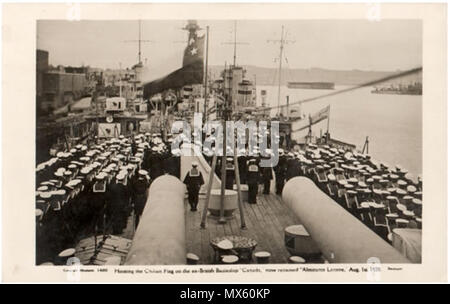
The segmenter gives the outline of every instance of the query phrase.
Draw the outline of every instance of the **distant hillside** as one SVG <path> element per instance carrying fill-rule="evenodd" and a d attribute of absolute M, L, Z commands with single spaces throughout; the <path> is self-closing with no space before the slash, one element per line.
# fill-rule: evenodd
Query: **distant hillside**
<path fill-rule="evenodd" d="M 286 85 L 290 81 L 301 81 L 324 82 L 332 82 L 338 85 L 356 85 L 388 76 L 400 72 L 400 71 L 387 72 L 383 71 L 341 70 L 330 70 L 318 68 L 313 68 L 309 69 L 282 69 L 282 85 Z M 256 74 L 256 81 L 258 85 L 278 85 L 278 80 L 277 69 L 273 68 L 268 68 L 253 66 L 244 66 L 247 71 L 246 78 L 253 81 Z M 215 79 L 220 77 L 220 73 L 224 67 L 222 66 L 210 66 L 211 75 Z M 421 74 L 416 76 L 417 81 L 421 82 Z M 411 75 L 407 81 L 411 81 Z"/>

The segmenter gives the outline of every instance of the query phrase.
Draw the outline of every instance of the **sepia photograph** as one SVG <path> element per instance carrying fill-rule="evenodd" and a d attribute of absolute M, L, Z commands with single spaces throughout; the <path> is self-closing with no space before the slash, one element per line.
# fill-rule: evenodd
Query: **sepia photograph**
<path fill-rule="evenodd" d="M 350 14 L 352 6 L 329 7 L 345 13 L 335 18 L 318 6 L 308 12 L 283 16 L 288 6 L 244 6 L 249 18 L 239 13 L 227 15 L 217 6 L 186 4 L 161 5 L 103 4 L 108 9 L 117 8 L 113 14 L 93 14 L 94 6 L 75 4 L 52 7 L 65 13 L 40 13 L 28 23 L 34 28 L 28 63 L 32 81 L 27 113 L 27 154 L 33 161 L 23 188 L 31 192 L 26 205 L 9 198 L 6 203 L 34 214 L 29 238 L 22 239 L 33 256 L 33 269 L 66 275 L 72 269 L 107 272 L 103 275 L 138 274 L 176 274 L 170 266 L 183 266 L 183 273 L 198 276 L 210 273 L 270 279 L 270 272 L 306 280 L 308 273 L 321 273 L 335 277 L 340 274 L 379 281 L 388 271 L 399 276 L 411 266 L 428 268 L 434 256 L 438 261 L 445 250 L 439 246 L 433 250 L 431 234 L 438 237 L 446 235 L 440 219 L 429 217 L 437 212 L 446 217 L 446 205 L 439 194 L 446 192 L 446 160 L 426 155 L 437 144 L 436 153 L 446 149 L 446 142 L 438 139 L 445 131 L 446 113 L 436 117 L 426 106 L 445 107 L 446 89 L 432 88 L 441 84 L 440 75 L 425 67 L 438 67 L 430 59 L 429 26 L 423 21 L 445 5 L 421 14 L 390 15 L 388 4 L 358 4 L 364 14 Z M 167 13 L 176 7 L 186 9 L 176 20 Z M 2 40 L 9 42 L 13 31 L 6 26 Z M 11 233 L 3 239 L 11 254 Z M 270 17 L 270 8 L 280 8 L 280 12 Z M 240 5 L 223 4 L 232 11 Z M 18 124 L 19 117 L 8 116 Z M 397 12 L 407 8 L 399 4 Z M 5 221 L 11 226 L 14 217 Z"/>
<path fill-rule="evenodd" d="M 81 21 L 38 20 L 37 25 L 36 82 L 36 263 L 61 265 L 74 256 L 84 265 L 158 264 L 309 263 L 366 263 L 371 257 L 381 263 L 421 263 L 422 197 L 422 24 L 420 20 L 357 21 L 353 20 L 289 20 Z M 277 134 L 248 127 L 243 133 L 244 146 L 238 150 L 229 145 L 221 147 L 223 136 L 195 124 L 194 113 L 201 113 L 204 122 L 254 122 L 279 123 Z M 278 153 L 278 163 L 265 167 L 260 165 L 260 159 L 267 153 Z M 187 122 L 189 130 L 174 128 L 174 122 Z M 264 150 L 260 148 L 263 136 L 269 139 Z M 250 137 L 258 139 L 250 150 Z M 204 144 L 207 139 L 213 142 L 209 150 Z M 272 147 L 272 137 L 277 143 L 277 148 Z"/>

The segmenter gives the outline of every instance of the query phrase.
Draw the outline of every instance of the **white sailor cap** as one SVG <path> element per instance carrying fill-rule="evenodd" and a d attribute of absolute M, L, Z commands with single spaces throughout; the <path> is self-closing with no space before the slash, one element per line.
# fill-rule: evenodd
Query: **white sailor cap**
<path fill-rule="evenodd" d="M 85 175 L 90 173 L 92 169 L 91 167 L 85 167 L 81 169 L 80 172 L 80 173 Z"/>
<path fill-rule="evenodd" d="M 43 170 L 46 166 L 46 163 L 40 163 L 42 164 L 38 164 L 36 168 L 36 172 L 37 171 Z"/>
<path fill-rule="evenodd" d="M 407 192 L 411 193 L 415 193 L 417 191 L 416 187 L 412 185 L 408 185 L 407 188 Z"/>
<path fill-rule="evenodd" d="M 69 182 L 65 184 L 65 187 L 73 189 L 77 184 L 78 183 L 74 181 L 76 180 L 70 180 Z"/>
<path fill-rule="evenodd" d="M 100 171 L 108 174 L 111 173 L 112 170 L 111 167 L 107 167 L 101 170 L 103 171 Z"/>
<path fill-rule="evenodd" d="M 58 189 L 60 190 L 53 191 L 53 195 L 57 195 L 61 196 L 66 194 L 66 190 L 62 189 Z"/>
<path fill-rule="evenodd" d="M 46 185 L 42 186 L 41 186 L 37 188 L 37 191 L 43 192 L 44 191 L 48 191 L 48 186 L 44 186 Z"/>
<path fill-rule="evenodd" d="M 131 163 L 138 163 L 142 160 L 138 157 L 132 157 L 130 160 Z"/>
<path fill-rule="evenodd" d="M 99 180 L 103 180 L 106 176 L 105 175 L 100 173 L 101 174 L 97 174 L 95 177 L 95 179 Z"/>
<path fill-rule="evenodd" d="M 45 199 L 49 199 L 53 194 L 52 192 L 42 192 L 38 195 L 42 198 Z"/>
<path fill-rule="evenodd" d="M 142 169 L 138 171 L 139 175 L 146 176 L 144 175 L 148 175 L 148 172 L 145 170 Z"/>

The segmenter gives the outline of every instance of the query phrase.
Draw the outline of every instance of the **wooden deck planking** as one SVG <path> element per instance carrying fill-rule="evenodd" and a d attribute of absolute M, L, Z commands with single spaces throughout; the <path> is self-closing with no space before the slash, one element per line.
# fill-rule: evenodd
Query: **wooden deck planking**
<path fill-rule="evenodd" d="M 187 252 L 191 252 L 199 256 L 200 259 L 199 264 L 209 264 L 213 263 L 214 252 L 209 242 L 214 238 L 226 235 L 241 235 L 255 239 L 259 243 L 254 252 L 263 250 L 271 253 L 271 263 L 286 263 L 288 259 L 289 254 L 285 247 L 284 240 L 284 229 L 290 225 L 299 224 L 299 222 L 286 206 L 283 205 L 278 196 L 274 194 L 266 195 L 259 194 L 257 199 L 258 203 L 255 206 L 244 202 L 243 207 L 247 229 L 241 229 L 241 225 L 239 209 L 235 211 L 233 219 L 228 220 L 226 224 L 220 224 L 214 219 L 207 217 L 206 225 L 206 229 L 200 229 L 201 215 L 203 210 L 205 197 L 200 195 L 198 208 L 198 212 L 191 212 L 188 203 L 185 204 L 186 214 L 186 240 Z"/>
<path fill-rule="evenodd" d="M 264 226 L 263 228 L 262 223 L 258 218 L 254 208 L 257 205 L 251 205 L 246 203 L 245 207 L 245 215 L 247 215 L 248 220 L 247 220 L 250 224 L 248 228 L 248 236 L 258 241 L 258 245 L 255 250 L 258 251 L 263 251 L 261 250 L 272 252 L 274 249 L 270 244 L 269 240 L 263 232 Z"/>
<path fill-rule="evenodd" d="M 267 212 L 271 215 L 272 219 L 276 224 L 280 228 L 277 230 L 278 236 L 284 239 L 284 229 L 289 226 L 293 224 L 299 224 L 299 220 L 293 215 L 287 207 L 282 205 L 282 202 L 277 195 L 271 194 L 271 199 L 266 198 L 268 203 L 266 204 Z M 288 262 L 289 254 L 285 254 L 285 262 Z M 283 214 L 283 216 L 278 216 L 278 214 Z"/>
<path fill-rule="evenodd" d="M 283 239 L 283 245 L 284 243 L 284 235 L 279 233 L 279 231 L 284 229 L 283 224 L 277 221 L 276 218 L 285 216 L 282 214 L 276 213 L 275 215 L 269 208 L 268 204 L 273 203 L 273 198 L 271 198 L 267 195 L 261 195 L 261 204 L 258 204 L 257 207 L 267 222 L 270 222 L 273 228 L 269 230 L 272 239 Z M 280 248 L 279 246 L 275 246 L 274 253 L 271 253 L 277 255 L 281 257 L 285 257 L 286 252 L 285 248 Z M 288 260 L 283 260 L 286 261 Z"/>

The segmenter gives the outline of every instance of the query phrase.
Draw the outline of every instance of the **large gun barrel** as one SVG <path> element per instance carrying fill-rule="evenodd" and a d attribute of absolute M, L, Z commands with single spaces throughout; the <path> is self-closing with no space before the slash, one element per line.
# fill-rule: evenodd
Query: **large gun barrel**
<path fill-rule="evenodd" d="M 310 179 L 303 177 L 296 177 L 289 180 L 284 187 L 282 195 L 284 201 L 300 220 L 316 243 L 324 256 L 331 263 L 368 263 L 375 260 L 370 258 L 376 258 L 382 263 L 411 263 L 405 257 L 346 210 L 339 205 L 332 199 L 321 191 Z"/>
<path fill-rule="evenodd" d="M 173 265 L 186 263 L 186 245 L 184 205 L 185 185 L 178 179 L 170 175 L 163 175 L 154 180 L 150 186 L 148 198 L 130 249 L 126 258 L 125 265 Z"/>

